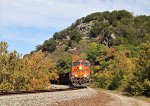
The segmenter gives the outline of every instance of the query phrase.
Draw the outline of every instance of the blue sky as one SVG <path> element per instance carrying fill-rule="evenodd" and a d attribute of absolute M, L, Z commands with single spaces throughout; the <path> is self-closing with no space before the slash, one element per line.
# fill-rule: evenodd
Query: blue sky
<path fill-rule="evenodd" d="M 4 41 L 8 42 L 9 46 L 8 50 L 17 50 L 19 53 L 24 54 L 28 53 L 33 50 L 35 50 L 35 46 L 39 45 L 37 44 L 42 44 L 44 40 L 48 39 L 52 36 L 54 32 L 57 32 L 71 25 L 75 20 L 94 12 L 98 12 L 118 10 L 125 9 L 131 12 L 135 15 L 150 15 L 150 0 L 0 0 L 0 41 Z"/>

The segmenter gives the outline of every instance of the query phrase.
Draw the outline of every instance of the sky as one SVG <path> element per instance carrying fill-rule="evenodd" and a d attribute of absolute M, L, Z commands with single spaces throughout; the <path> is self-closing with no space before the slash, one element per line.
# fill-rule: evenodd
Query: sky
<path fill-rule="evenodd" d="M 6 41 L 9 45 L 8 50 L 11 51 L 15 50 L 21 54 L 25 54 L 29 53 L 33 50 L 34 50 L 37 45 L 41 44 L 46 40 L 52 37 L 54 33 L 62 30 L 66 28 L 72 24 L 75 20 L 94 12 L 100 12 L 107 11 L 120 10 L 124 9 L 129 11 L 133 13 L 135 15 L 150 15 L 150 0 L 0 0 L 0 41 Z"/>

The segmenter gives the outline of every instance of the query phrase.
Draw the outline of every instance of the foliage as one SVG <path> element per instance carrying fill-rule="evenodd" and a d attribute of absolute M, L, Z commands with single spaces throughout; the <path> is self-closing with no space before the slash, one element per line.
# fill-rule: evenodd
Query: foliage
<path fill-rule="evenodd" d="M 110 89 L 115 89 L 119 87 L 121 83 L 121 79 L 122 80 L 124 75 L 126 75 L 132 71 L 135 67 L 131 60 L 126 56 L 126 52 L 124 51 L 115 51 L 117 52 L 113 53 L 113 60 L 112 58 L 108 58 L 110 55 L 110 57 L 112 56 L 112 52 L 111 55 L 109 54 L 110 52 L 102 54 L 104 55 L 98 58 L 99 62 L 99 66 L 97 70 L 96 72 L 95 70 L 95 76 L 96 74 L 95 78 L 99 80 L 95 80 L 98 81 L 99 85 L 98 86 L 103 88 Z M 106 57 L 102 59 L 101 58 L 101 57 Z M 100 70 L 102 71 L 98 71 L 98 69 Z"/>
<path fill-rule="evenodd" d="M 142 95 L 150 96 L 150 71 L 149 72 L 150 68 L 150 44 L 148 41 L 147 43 L 141 44 L 139 53 L 139 57 L 137 61 L 137 67 L 136 71 L 133 72 L 132 77 L 131 76 L 127 76 L 125 80 L 124 79 L 125 84 L 123 85 L 124 87 L 124 91 L 129 92 L 131 94 L 135 95 L 139 95 L 144 94 Z"/>
<path fill-rule="evenodd" d="M 97 56 L 101 55 L 102 54 L 104 49 L 104 45 L 94 43 L 93 42 L 87 52 L 87 58 L 90 62 L 94 64 L 95 62 L 96 64 L 96 60 Z"/>
<path fill-rule="evenodd" d="M 52 52 L 56 49 L 57 43 L 55 40 L 51 39 L 48 39 L 50 40 L 46 40 L 42 45 L 39 45 L 36 47 L 37 51 L 42 50 L 42 52 L 47 51 L 51 53 Z"/>
<path fill-rule="evenodd" d="M 7 47 L 8 47 L 6 42 L 0 42 L 0 52 L 1 50 L 0 57 L 0 73 L 1 71 L 0 78 L 0 91 L 3 92 L 17 91 L 24 90 L 32 90 L 45 89 L 50 85 L 49 80 L 50 78 L 51 80 L 51 75 L 52 71 L 54 73 L 55 66 L 52 63 L 51 59 L 47 58 L 45 58 L 45 54 L 35 53 L 34 54 L 30 56 L 25 56 L 23 59 L 16 51 L 8 52 L 7 51 Z"/>
<path fill-rule="evenodd" d="M 66 73 L 71 71 L 71 66 L 72 60 L 71 55 L 67 54 L 64 55 L 60 58 L 58 60 L 56 64 L 56 66 L 58 73 Z"/>
<path fill-rule="evenodd" d="M 69 34 L 70 35 L 70 39 L 76 42 L 79 42 L 81 40 L 81 36 L 83 36 L 76 30 L 71 30 Z"/>
<path fill-rule="evenodd" d="M 36 51 L 42 50 L 43 52 L 46 51 L 51 53 L 56 50 L 56 46 L 58 47 L 64 44 L 67 45 L 66 50 L 67 52 L 69 49 L 69 47 L 74 48 L 75 45 L 81 40 L 83 36 L 87 36 L 91 38 L 90 39 L 94 38 L 98 38 L 98 42 L 102 43 L 106 42 L 107 44 L 105 45 L 110 46 L 129 45 L 139 46 L 140 44 L 150 40 L 150 16 L 141 15 L 137 16 L 133 16 L 133 14 L 132 13 L 125 10 L 116 10 L 111 12 L 107 11 L 103 12 L 99 12 L 93 13 L 85 17 L 83 17 L 80 19 L 79 19 L 69 27 L 59 32 L 54 33 L 53 38 L 50 39 L 45 41 L 42 45 L 38 45 L 36 48 Z M 78 25 L 84 24 L 82 23 L 85 23 L 85 25 L 89 23 L 92 23 L 92 25 L 88 25 L 89 29 L 89 30 L 85 31 L 88 32 L 89 34 L 90 35 L 85 35 L 84 32 L 80 31 Z M 111 34 L 113 33 L 116 38 L 117 39 L 112 39 Z"/>
<path fill-rule="evenodd" d="M 100 54 L 96 56 L 98 62 L 100 63 L 95 66 L 93 66 L 93 76 L 94 80 L 92 84 L 93 86 L 108 89 L 119 89 L 124 91 L 130 95 L 143 95 L 150 96 L 150 70 L 150 51 L 150 44 L 149 42 L 141 44 L 139 47 L 135 47 L 131 45 L 129 46 L 120 45 L 115 47 L 115 51 L 113 48 L 105 48 L 103 52 Z"/>
<path fill-rule="evenodd" d="M 92 28 L 90 32 L 90 37 L 96 37 L 100 35 L 98 34 L 102 34 L 102 31 L 104 34 L 103 30 L 104 32 L 105 28 L 109 26 L 109 23 L 107 22 L 98 22 L 100 23 L 96 23 Z"/>

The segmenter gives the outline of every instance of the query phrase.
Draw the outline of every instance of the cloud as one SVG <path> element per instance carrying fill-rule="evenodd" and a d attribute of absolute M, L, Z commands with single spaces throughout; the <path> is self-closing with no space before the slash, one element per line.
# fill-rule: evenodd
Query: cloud
<path fill-rule="evenodd" d="M 110 11 L 117 10 L 125 9 L 131 12 L 132 12 L 136 15 L 150 15 L 150 0 L 0 0 L 0 40 L 11 40 L 15 42 L 18 41 L 22 41 L 29 42 L 33 44 L 36 44 L 41 43 L 46 39 L 47 39 L 52 36 L 52 35 L 55 31 L 59 31 L 71 25 L 75 20 L 85 16 L 91 13 L 96 12 Z"/>
<path fill-rule="evenodd" d="M 150 11 L 144 11 L 150 9 L 150 1 L 148 0 L 43 0 L 1 0 L 0 3 L 1 8 L 0 10 L 1 24 L 5 26 L 16 25 L 18 25 L 28 27 L 50 28 L 52 27 L 57 29 L 61 29 L 66 27 L 70 25 L 75 19 L 82 17 L 90 13 L 98 11 L 107 11 L 105 10 L 111 11 L 115 9 L 119 10 L 120 9 L 126 9 L 139 15 L 140 14 L 144 14 L 149 15 Z"/>

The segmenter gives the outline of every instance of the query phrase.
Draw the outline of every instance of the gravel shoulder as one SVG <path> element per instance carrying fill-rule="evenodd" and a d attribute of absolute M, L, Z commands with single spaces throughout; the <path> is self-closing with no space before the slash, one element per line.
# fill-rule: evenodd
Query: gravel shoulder
<path fill-rule="evenodd" d="M 96 92 L 96 91 L 90 88 L 86 88 L 82 89 L 69 91 L 55 92 L 51 92 L 47 93 L 49 92 L 34 94 L 28 94 L 16 95 L 4 96 L 0 96 L 0 106 L 46 106 L 57 105 L 57 102 L 73 100 L 84 97 L 86 97 L 94 95 Z"/>
<path fill-rule="evenodd" d="M 130 97 L 124 96 L 111 91 L 104 90 L 98 89 L 100 90 L 95 90 L 91 88 L 85 88 L 83 89 L 74 90 L 70 91 L 54 92 L 49 92 L 34 94 L 28 94 L 16 95 L 4 96 L 0 96 L 0 106 L 150 106 L 150 103 L 140 100 L 135 99 Z M 65 86 L 60 86 L 54 85 L 54 88 L 59 89 L 59 87 L 64 88 L 68 88 Z"/>
<path fill-rule="evenodd" d="M 150 106 L 150 103 L 140 100 L 125 96 L 115 93 L 111 91 L 103 90 L 97 90 L 97 93 L 94 95 L 87 97 L 83 97 L 79 99 L 71 100 L 69 101 L 57 102 L 57 104 L 52 105 L 55 106 Z"/>

